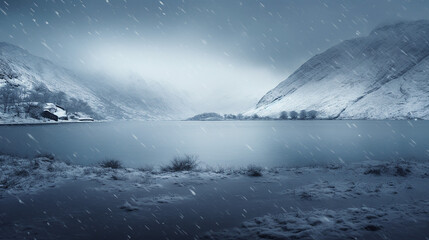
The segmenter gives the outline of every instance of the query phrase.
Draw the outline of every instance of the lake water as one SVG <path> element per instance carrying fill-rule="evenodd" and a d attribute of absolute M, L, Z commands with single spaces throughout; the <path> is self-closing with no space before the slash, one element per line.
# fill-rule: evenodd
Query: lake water
<path fill-rule="evenodd" d="M 402 159 L 427 160 L 429 156 L 429 121 L 338 121 L 234 121 L 212 122 L 160 121 L 122 121 L 114 122 L 13 126 L 0 126 L 0 152 L 25 156 L 32 156 L 38 153 L 54 153 L 58 158 L 85 165 L 92 165 L 105 159 L 112 158 L 123 161 L 126 166 L 135 167 L 166 164 L 175 156 L 183 154 L 198 154 L 200 163 L 212 166 L 239 167 L 255 164 L 266 167 L 283 166 L 310 165 L 321 163 L 353 162 L 371 159 L 376 160 L 391 160 Z"/>

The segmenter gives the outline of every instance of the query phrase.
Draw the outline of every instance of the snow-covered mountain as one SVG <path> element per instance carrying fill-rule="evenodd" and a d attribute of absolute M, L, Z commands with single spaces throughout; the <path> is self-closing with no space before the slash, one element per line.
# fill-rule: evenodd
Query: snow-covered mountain
<path fill-rule="evenodd" d="M 276 87 L 263 96 L 255 108 L 246 113 L 248 115 L 255 114 L 276 117 L 283 111 L 317 110 L 318 118 L 359 119 L 395 119 L 416 118 L 429 119 L 429 21 L 421 20 L 422 21 L 404 22 L 382 26 L 375 29 L 367 36 L 345 41 L 310 59 Z"/>
<path fill-rule="evenodd" d="M 51 99 L 60 96 L 67 102 L 71 99 L 76 103 L 87 105 L 91 112 L 87 115 L 95 115 L 101 119 L 170 119 L 178 117 L 183 109 L 184 103 L 179 100 L 171 94 L 167 95 L 166 89 L 161 86 L 154 87 L 147 84 L 141 79 L 136 80 L 134 86 L 127 86 L 119 87 L 110 80 L 103 81 L 104 77 L 99 77 L 95 81 L 96 76 L 77 75 L 71 71 L 58 66 L 52 62 L 42 58 L 33 55 L 21 48 L 11 44 L 0 42 L 0 89 L 10 86 L 20 90 L 20 95 L 27 96 L 26 101 L 37 101 L 30 96 L 36 96 L 39 92 L 42 98 L 48 94 L 54 96 L 49 98 L 49 102 L 59 103 Z M 1 111 L 0 118 L 2 114 L 6 114 Z"/>

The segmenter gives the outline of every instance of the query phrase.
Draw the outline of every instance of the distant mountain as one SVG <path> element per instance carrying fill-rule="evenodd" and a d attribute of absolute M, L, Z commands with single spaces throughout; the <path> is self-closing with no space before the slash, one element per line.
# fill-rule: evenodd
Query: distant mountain
<path fill-rule="evenodd" d="M 210 113 L 205 113 L 199 114 L 187 119 L 189 121 L 218 121 L 225 120 L 224 117 L 217 113 L 212 112 Z"/>
<path fill-rule="evenodd" d="M 255 109 L 248 111 L 246 115 L 258 114 L 260 116 L 267 116 L 278 117 L 282 111 L 316 110 L 319 118 L 346 119 L 401 119 L 414 118 L 429 119 L 429 21 L 421 20 L 422 21 L 402 22 L 376 28 L 367 36 L 345 41 L 311 58 L 286 79 L 260 99 Z"/>
<path fill-rule="evenodd" d="M 31 103 L 53 103 L 64 107 L 66 111 L 80 112 L 87 116 L 103 119 L 170 119 L 179 117 L 185 105 L 181 99 L 161 86 L 149 85 L 141 79 L 136 79 L 134 84 L 124 85 L 111 83 L 115 81 L 102 81 L 107 78 L 93 76 L 77 75 L 71 71 L 58 66 L 49 61 L 31 54 L 27 51 L 11 44 L 0 42 L 0 105 L 1 109 L 0 116 L 4 120 L 8 116 L 21 117 L 26 115 L 18 112 L 27 108 L 22 104 Z M 190 113 L 183 113 L 182 117 Z M 3 102 L 8 101 L 7 106 Z"/>

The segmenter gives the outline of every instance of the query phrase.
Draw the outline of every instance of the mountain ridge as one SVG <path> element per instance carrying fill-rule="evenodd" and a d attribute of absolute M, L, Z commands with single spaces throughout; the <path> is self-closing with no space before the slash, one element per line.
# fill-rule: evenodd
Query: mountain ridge
<path fill-rule="evenodd" d="M 246 115 L 277 116 L 283 111 L 315 110 L 319 112 L 318 118 L 363 119 L 395 119 L 418 118 L 429 119 L 429 110 L 426 106 L 429 101 L 429 94 L 424 81 L 429 79 L 425 74 L 414 75 L 419 73 L 429 71 L 429 21 L 425 20 L 410 22 L 403 22 L 376 28 L 367 36 L 344 41 L 313 57 L 301 66 L 283 82 L 263 96 L 257 104 L 255 108 L 247 112 Z M 401 82 L 413 75 L 420 81 L 408 80 L 407 89 L 396 86 L 399 82 Z M 402 94 L 395 97 L 388 96 L 384 99 L 376 96 L 397 94 L 397 90 Z M 419 97 L 406 100 L 402 97 L 414 94 Z M 410 85 L 410 81 L 416 82 L 414 87 Z M 408 112 L 404 105 L 411 107 Z M 395 86 L 391 82 L 398 82 Z M 391 100 L 390 104 L 386 99 Z M 384 106 L 378 103 L 387 104 Z M 390 85 L 390 89 L 385 88 Z"/>
<path fill-rule="evenodd" d="M 171 101 L 167 99 L 168 94 L 161 94 L 152 89 L 146 84 L 134 84 L 133 88 L 134 92 L 130 94 L 124 89 L 119 90 L 116 86 L 111 84 L 114 80 L 110 79 L 107 81 L 105 76 L 100 76 L 100 81 L 95 81 L 94 76 L 83 76 L 63 67 L 57 65 L 51 61 L 34 55 L 22 48 L 12 44 L 4 42 L 0 42 L 0 89 L 5 86 L 10 86 L 18 92 L 17 94 L 24 96 L 26 102 L 30 101 L 40 102 L 30 98 L 35 94 L 43 95 L 60 95 L 67 100 L 74 99 L 75 103 L 86 104 L 92 109 L 88 115 L 92 115 L 97 116 L 101 119 L 142 119 L 148 120 L 165 119 L 172 119 L 177 112 L 173 111 L 181 106 L 170 106 Z M 142 78 L 136 82 L 145 82 Z M 11 106 L 19 110 L 18 107 Z M 140 90 L 142 94 L 138 94 Z M 6 117 L 3 111 L 4 118 Z M 21 102 L 25 101 L 20 99 Z"/>

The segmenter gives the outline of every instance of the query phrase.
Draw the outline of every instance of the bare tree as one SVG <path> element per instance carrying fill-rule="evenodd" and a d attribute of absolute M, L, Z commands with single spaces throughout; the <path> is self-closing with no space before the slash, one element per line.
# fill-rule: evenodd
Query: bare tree
<path fill-rule="evenodd" d="M 252 120 L 256 120 L 260 118 L 259 117 L 258 114 L 253 114 L 251 117 Z"/>
<path fill-rule="evenodd" d="M 70 99 L 64 106 L 68 112 L 82 112 L 91 115 L 95 115 L 95 114 L 92 109 L 88 104 L 88 103 L 80 99 L 72 98 L 70 98 Z"/>
<path fill-rule="evenodd" d="M 296 120 L 298 117 L 298 113 L 295 111 L 291 111 L 289 114 L 291 119 Z"/>
<path fill-rule="evenodd" d="M 54 93 L 52 99 L 54 103 L 60 106 L 64 106 L 62 105 L 66 104 L 67 100 L 66 94 L 63 92 L 62 91 Z"/>
<path fill-rule="evenodd" d="M 315 119 L 317 116 L 317 111 L 313 110 L 312 110 L 308 112 L 307 113 L 307 118 L 310 119 Z"/>
<path fill-rule="evenodd" d="M 17 102 L 15 102 L 14 107 L 14 111 L 17 117 L 21 117 L 22 110 L 20 104 Z"/>
<path fill-rule="evenodd" d="M 51 101 L 49 100 L 52 100 L 52 93 L 44 83 L 40 83 L 34 87 L 33 90 L 30 95 L 29 98 L 30 101 L 46 103 Z"/>
<path fill-rule="evenodd" d="M 27 103 L 24 108 L 24 112 L 26 113 L 26 117 L 28 117 L 28 116 L 32 118 L 39 119 L 43 110 L 43 104 L 39 103 Z"/>
<path fill-rule="evenodd" d="M 286 111 L 282 111 L 280 114 L 280 117 L 279 118 L 283 120 L 287 120 L 288 119 L 288 115 Z"/>
<path fill-rule="evenodd" d="M 306 110 L 301 110 L 299 116 L 300 119 L 303 120 L 307 119 L 307 114 Z"/>
<path fill-rule="evenodd" d="M 3 106 L 3 112 L 5 113 L 8 111 L 10 104 L 16 101 L 15 99 L 17 94 L 16 93 L 14 87 L 10 85 L 3 86 L 5 87 L 0 88 L 0 101 Z"/>

